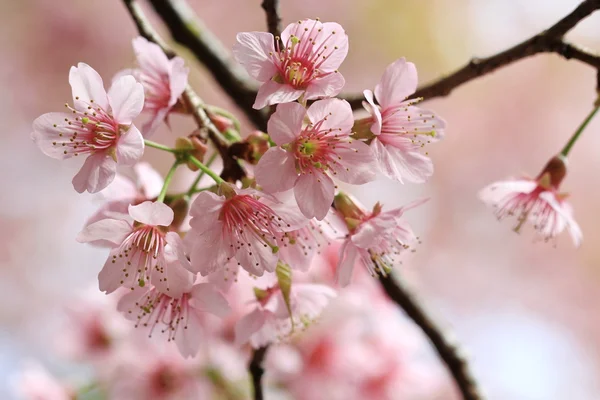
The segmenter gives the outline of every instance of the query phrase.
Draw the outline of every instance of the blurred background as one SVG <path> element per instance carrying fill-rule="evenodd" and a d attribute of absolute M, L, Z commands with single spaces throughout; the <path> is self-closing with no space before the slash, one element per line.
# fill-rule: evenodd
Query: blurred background
<path fill-rule="evenodd" d="M 597 400 L 600 396 L 600 186 L 597 179 L 600 166 L 600 118 L 593 122 L 571 152 L 569 172 L 562 189 L 571 193 L 571 202 L 584 234 L 583 246 L 576 250 L 566 234 L 554 244 L 536 241 L 530 231 L 514 234 L 510 222 L 498 223 L 490 210 L 477 199 L 477 191 L 492 181 L 523 174 L 535 176 L 551 156 L 558 152 L 592 106 L 595 96 L 595 70 L 585 65 L 549 54 L 532 57 L 459 88 L 448 97 L 424 103 L 448 121 L 445 140 L 428 148 L 437 172 L 425 185 L 402 185 L 382 179 L 352 190 L 368 207 L 379 201 L 392 208 L 424 196 L 432 199 L 408 217 L 423 243 L 405 262 L 405 274 L 438 321 L 461 343 L 476 375 L 490 400 Z M 0 399 L 11 399 L 9 380 L 24 358 L 38 358 L 53 372 L 65 368 L 52 352 L 55 342 L 50 338 L 60 320 L 61 310 L 78 293 L 97 285 L 96 277 L 107 252 L 74 242 L 83 222 L 100 204 L 94 195 L 78 195 L 70 184 L 79 162 L 60 162 L 44 156 L 29 139 L 32 121 L 42 113 L 59 110 L 70 98 L 68 67 L 82 61 L 91 65 L 108 81 L 118 70 L 135 64 L 130 41 L 137 33 L 121 1 L 43 0 L 0 0 L 0 116 L 3 142 L 0 156 Z M 346 91 L 355 92 L 374 88 L 387 64 L 402 56 L 417 64 L 422 84 L 452 71 L 473 57 L 490 55 L 536 34 L 573 10 L 579 0 L 346 0 L 293 2 L 281 0 L 283 24 L 308 16 L 341 23 L 350 38 L 350 53 L 340 69 L 347 81 Z M 226 46 L 232 47 L 237 31 L 267 30 L 259 0 L 188 1 Z M 227 108 L 232 103 L 197 62 L 181 48 L 191 68 L 191 83 L 207 102 Z M 600 51 L 600 12 L 584 21 L 566 37 L 569 41 Z M 153 140 L 172 145 L 175 135 L 188 135 L 193 129 L 192 122 L 174 116 L 172 132 L 165 127 Z M 169 168 L 170 157 L 148 148 L 144 157 L 163 173 Z M 186 188 L 194 175 L 180 169 L 174 188 Z"/>

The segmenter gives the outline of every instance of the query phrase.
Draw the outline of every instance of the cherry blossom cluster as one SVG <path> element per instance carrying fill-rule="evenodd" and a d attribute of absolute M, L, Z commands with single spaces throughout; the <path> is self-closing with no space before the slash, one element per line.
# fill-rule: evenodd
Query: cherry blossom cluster
<path fill-rule="evenodd" d="M 107 92 L 101 76 L 88 64 L 80 63 L 68 73 L 73 99 L 64 112 L 44 114 L 33 122 L 32 139 L 45 154 L 56 159 L 86 158 L 72 182 L 76 192 L 102 193 L 106 202 L 86 223 L 76 240 L 108 248 L 109 254 L 98 276 L 100 291 L 119 294 L 117 309 L 140 330 L 175 342 L 182 356 L 195 357 L 207 339 L 207 313 L 218 317 L 231 328 L 233 344 L 258 348 L 274 342 L 289 341 L 317 320 L 338 293 L 335 287 L 351 284 L 357 264 L 373 276 L 387 276 L 417 242 L 417 236 L 403 218 L 404 213 L 426 202 L 420 199 L 404 207 L 390 210 L 378 203 L 369 210 L 350 195 L 339 190 L 338 182 L 359 186 L 380 178 L 422 184 L 433 175 L 433 163 L 423 148 L 444 138 L 445 122 L 435 112 L 418 107 L 422 99 L 411 97 L 417 89 L 418 77 L 415 65 L 402 58 L 388 65 L 374 91 L 364 90 L 364 115 L 356 118 L 349 103 L 337 97 L 346 83 L 339 70 L 348 52 L 349 42 L 343 28 L 337 23 L 306 19 L 289 24 L 278 38 L 267 32 L 240 32 L 232 52 L 251 77 L 261 83 L 253 108 L 272 110 L 265 133 L 255 132 L 242 139 L 239 124 L 230 113 L 206 107 L 210 121 L 230 146 L 243 144 L 249 151 L 233 160 L 246 172 L 243 179 L 225 181 L 203 158 L 213 150 L 205 135 L 196 133 L 176 139 L 174 148 L 147 140 L 173 114 L 189 115 L 198 112 L 186 98 L 189 71 L 180 57 L 168 58 L 159 46 L 141 37 L 132 40 L 138 68 L 117 72 Z M 527 221 L 547 240 L 568 229 L 577 245 L 582 236 L 559 186 L 566 173 L 566 153 L 553 158 L 536 179 L 520 179 L 492 184 L 481 192 L 482 200 L 495 206 L 497 217 L 517 216 L 517 232 Z M 148 147 L 169 151 L 176 159 L 165 179 L 140 159 Z M 187 165 L 199 174 L 188 192 L 174 194 L 167 191 L 176 168 Z M 333 275 L 314 280 L 304 277 L 315 268 L 317 255 L 339 248 Z M 141 114 L 149 115 L 139 131 L 133 121 Z M 246 307 L 232 307 L 233 303 L 250 294 Z M 198 182 L 211 178 L 211 185 L 199 188 Z M 388 375 L 372 377 L 379 380 L 394 379 Z M 238 279 L 252 283 L 240 286 Z"/>

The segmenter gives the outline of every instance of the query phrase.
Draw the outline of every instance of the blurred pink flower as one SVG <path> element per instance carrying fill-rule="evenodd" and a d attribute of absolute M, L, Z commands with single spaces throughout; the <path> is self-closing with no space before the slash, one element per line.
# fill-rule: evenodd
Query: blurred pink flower
<path fill-rule="evenodd" d="M 58 113 L 47 113 L 37 118 L 33 123 L 32 138 L 45 155 L 58 159 L 65 159 L 84 154 L 88 155 L 81 169 L 73 179 L 73 186 L 78 193 L 86 191 L 93 193 L 100 191 L 109 185 L 115 177 L 117 165 L 133 165 L 143 156 L 144 144 L 142 136 L 132 121 L 142 110 L 144 103 L 143 87 L 131 76 L 122 76 L 113 83 L 107 94 L 104 88 L 102 79 L 96 71 L 87 64 L 79 63 L 77 67 L 71 67 L 69 78 L 73 96 L 74 106 L 65 105 L 70 112 Z"/>
<path fill-rule="evenodd" d="M 423 199 L 393 210 L 382 212 L 382 207 L 378 202 L 370 213 L 363 210 L 352 200 L 352 206 L 347 208 L 340 206 L 336 203 L 336 207 L 345 218 L 350 232 L 340 248 L 340 255 L 336 272 L 336 281 L 343 287 L 350 283 L 354 267 L 357 261 L 361 262 L 372 276 L 382 275 L 386 276 L 399 262 L 398 258 L 403 251 L 407 249 L 416 241 L 416 237 L 411 228 L 407 223 L 401 220 L 402 215 L 407 211 L 424 203 L 428 199 Z M 339 195 L 336 201 L 342 196 L 346 199 L 350 199 L 345 195 Z"/>
<path fill-rule="evenodd" d="M 433 174 L 433 165 L 430 158 L 420 153 L 419 149 L 432 141 L 436 141 L 442 137 L 445 122 L 430 111 L 413 106 L 420 100 L 405 100 L 416 91 L 418 80 L 416 66 L 402 58 L 388 66 L 375 90 L 375 95 L 380 106 L 375 105 L 373 94 L 369 89 L 363 92 L 368 103 L 362 103 L 372 116 L 365 120 L 357 121 L 358 125 L 368 125 L 371 131 L 375 136 L 370 143 L 378 162 L 380 170 L 388 177 L 402 182 L 404 178 L 411 182 L 420 183 L 425 182 L 427 178 Z"/>
<path fill-rule="evenodd" d="M 344 78 L 337 70 L 347 55 L 348 49 L 348 38 L 340 24 L 330 22 L 322 23 L 317 20 L 306 19 L 288 25 L 281 35 L 282 49 L 278 39 L 275 47 L 273 34 L 263 32 L 243 32 L 237 34 L 237 42 L 233 48 L 234 55 L 238 62 L 243 65 L 250 75 L 261 83 L 253 108 L 259 109 L 272 104 L 291 102 L 300 98 L 307 100 L 336 96 L 345 84 Z"/>
<path fill-rule="evenodd" d="M 189 69 L 184 66 L 184 60 L 180 57 L 175 57 L 170 60 L 158 45 L 142 37 L 138 37 L 132 40 L 133 47 L 140 69 L 126 70 L 121 73 L 130 73 L 143 85 L 146 99 L 144 106 L 144 111 L 151 113 L 152 117 L 142 128 L 143 136 L 149 137 L 165 119 L 176 104 L 186 87 L 188 80 Z"/>
<path fill-rule="evenodd" d="M 479 197 L 487 204 L 495 208 L 495 214 L 499 220 L 509 216 L 516 216 L 517 224 L 513 230 L 518 233 L 526 222 L 532 224 L 535 230 L 547 241 L 555 237 L 567 228 L 575 245 L 580 246 L 582 239 L 582 233 L 579 226 L 573 217 L 573 209 L 566 200 L 568 194 L 559 192 L 559 186 L 566 173 L 565 161 L 560 156 L 552 158 L 540 175 L 535 179 L 525 178 L 496 182 L 489 185 L 480 191 Z"/>
<path fill-rule="evenodd" d="M 54 377 L 41 365 L 36 362 L 30 361 L 25 364 L 23 369 L 17 375 L 13 376 L 12 383 L 13 389 L 15 393 L 20 399 L 27 400 L 73 400 L 76 396 L 75 391 L 70 387 L 60 382 Z"/>
<path fill-rule="evenodd" d="M 261 158 L 256 169 L 256 181 L 267 192 L 281 192 L 294 188 L 295 198 L 300 209 L 307 218 L 316 218 L 321 220 L 326 216 L 333 201 L 335 186 L 331 176 L 352 184 L 363 184 L 375 179 L 373 154 L 365 143 L 350 138 L 353 121 L 352 111 L 348 102 L 337 99 L 327 99 L 315 102 L 306 110 L 298 103 L 280 104 L 268 122 L 268 131 L 277 146 L 269 149 Z M 308 115 L 309 125 L 303 128 L 303 121 Z"/>
<path fill-rule="evenodd" d="M 205 276 L 225 267 L 234 258 L 247 272 L 261 277 L 265 271 L 274 272 L 278 259 L 278 239 L 285 231 L 292 231 L 299 228 L 308 222 L 298 211 L 283 204 L 272 197 L 253 189 L 238 189 L 228 184 L 222 184 L 221 189 L 225 195 L 221 196 L 207 191 L 200 193 L 192 205 L 190 212 L 192 218 L 190 222 L 191 229 L 186 240 L 191 246 L 191 270 Z"/>
<path fill-rule="evenodd" d="M 174 216 L 173 210 L 163 203 L 147 201 L 135 206 L 129 205 L 129 216 L 117 219 L 107 218 L 91 224 L 84 228 L 77 237 L 78 242 L 94 242 L 99 240 L 112 242 L 113 247 L 105 264 L 99 275 L 100 290 L 111 293 L 121 286 L 132 288 L 142 286 L 149 282 L 165 293 L 178 297 L 192 280 L 191 275 L 187 269 L 189 262 L 186 257 L 182 240 L 176 232 L 166 232 L 166 228 L 171 224 Z"/>
<path fill-rule="evenodd" d="M 176 297 L 165 294 L 151 286 L 137 287 L 122 297 L 117 307 L 128 318 L 136 321 L 136 328 L 141 327 L 148 330 L 150 337 L 157 325 L 162 325 L 161 333 L 167 333 L 168 341 L 174 340 L 181 354 L 185 357 L 192 357 L 197 354 L 203 335 L 202 322 L 203 314 L 207 312 L 223 318 L 231 311 L 227 301 L 214 285 L 207 283 L 192 284 L 191 281 Z"/>
<path fill-rule="evenodd" d="M 238 320 L 235 327 L 235 344 L 240 345 L 250 342 L 253 347 L 257 348 L 288 337 L 293 333 L 295 328 L 304 328 L 316 319 L 328 304 L 330 299 L 336 297 L 336 292 L 328 286 L 315 284 L 298 284 L 294 283 L 291 287 L 290 296 L 290 310 L 287 306 L 281 289 L 278 284 L 265 289 L 255 289 L 256 301 L 256 308 L 251 312 Z"/>

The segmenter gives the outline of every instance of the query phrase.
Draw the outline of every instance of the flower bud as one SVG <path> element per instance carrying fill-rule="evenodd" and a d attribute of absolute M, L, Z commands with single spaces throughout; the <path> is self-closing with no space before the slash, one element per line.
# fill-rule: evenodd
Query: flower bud
<path fill-rule="evenodd" d="M 268 135 L 263 132 L 259 131 L 254 131 L 244 140 L 250 144 L 250 153 L 248 161 L 253 164 L 257 164 L 260 159 L 265 152 L 269 149 L 269 139 Z"/>
<path fill-rule="evenodd" d="M 185 139 L 187 139 L 190 141 L 191 147 L 189 154 L 197 159 L 203 163 L 205 155 L 208 151 L 208 147 L 202 139 L 197 135 L 190 135 L 190 137 Z M 198 171 L 199 168 L 194 164 L 188 160 L 187 164 L 188 168 L 193 171 Z"/>
<path fill-rule="evenodd" d="M 365 213 L 353 200 L 350 196 L 344 193 L 340 192 L 334 198 L 334 207 L 341 215 L 344 219 L 349 230 L 353 230 L 359 224 L 361 220 L 365 218 Z"/>
<path fill-rule="evenodd" d="M 546 189 L 552 188 L 557 189 L 567 173 L 566 159 L 563 155 L 558 155 L 550 159 L 542 171 L 537 178 L 538 184 Z"/>
<path fill-rule="evenodd" d="M 224 132 L 234 126 L 234 124 L 232 120 L 221 115 L 210 113 L 208 114 L 209 118 L 211 121 L 219 131 L 223 133 Z"/>

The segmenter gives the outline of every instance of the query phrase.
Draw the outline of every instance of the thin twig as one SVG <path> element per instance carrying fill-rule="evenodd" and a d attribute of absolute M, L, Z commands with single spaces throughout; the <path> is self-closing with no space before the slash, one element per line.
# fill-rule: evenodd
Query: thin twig
<path fill-rule="evenodd" d="M 218 129 L 214 125 L 208 116 L 205 110 L 206 105 L 188 84 L 182 96 L 187 108 L 191 110 L 194 118 L 201 132 L 206 132 L 208 136 L 223 159 L 223 170 L 221 177 L 227 181 L 235 181 L 240 179 L 245 176 L 245 172 L 236 160 L 229 155 L 229 144 Z M 123 0 L 136 25 L 141 36 L 159 45 L 165 54 L 170 58 L 176 57 L 176 53 L 163 41 L 150 24 L 143 11 L 136 0 Z"/>
<path fill-rule="evenodd" d="M 261 6 L 266 14 L 268 31 L 276 38 L 281 36 L 281 18 L 279 14 L 279 0 L 263 0 Z"/>
<path fill-rule="evenodd" d="M 513 47 L 487 58 L 474 58 L 467 64 L 453 73 L 420 87 L 410 98 L 417 98 L 421 97 L 428 99 L 447 96 L 457 87 L 470 81 L 493 72 L 498 69 L 525 58 L 541 53 L 555 53 L 568 60 L 575 59 L 600 70 L 600 56 L 563 40 L 563 36 L 585 18 L 600 8 L 600 0 L 585 0 L 571 13 L 546 30 Z M 362 94 L 344 96 L 350 103 L 353 109 L 361 108 L 364 98 Z"/>
<path fill-rule="evenodd" d="M 413 298 L 408 289 L 402 286 L 401 282 L 389 275 L 380 278 L 380 282 L 385 291 L 390 299 L 403 309 L 409 318 L 415 322 L 428 338 L 447 367 L 458 387 L 464 400 L 481 400 L 483 398 L 479 391 L 477 384 L 469 370 L 467 361 L 461 357 L 457 345 L 450 342 L 448 338 L 444 336 L 443 332 L 426 313 L 417 300 Z"/>
<path fill-rule="evenodd" d="M 262 382 L 261 384 L 263 373 L 264 375 L 264 369 L 262 365 L 268 347 L 264 346 L 254 350 L 254 352 L 249 365 L 249 371 L 251 375 L 254 391 L 254 400 L 264 400 L 263 393 Z"/>

